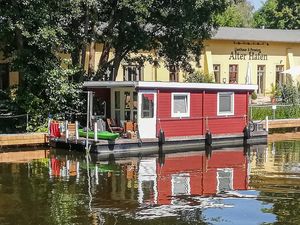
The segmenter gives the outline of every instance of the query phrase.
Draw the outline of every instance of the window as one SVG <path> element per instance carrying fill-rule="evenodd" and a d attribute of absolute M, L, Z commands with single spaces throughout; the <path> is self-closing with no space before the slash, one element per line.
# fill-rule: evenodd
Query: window
<path fill-rule="evenodd" d="M 169 78 L 170 82 L 179 82 L 179 70 L 177 66 L 173 65 L 169 66 Z"/>
<path fill-rule="evenodd" d="M 217 189 L 218 193 L 220 192 L 224 192 L 233 190 L 233 169 L 229 168 L 225 168 L 223 169 L 217 169 Z"/>
<path fill-rule="evenodd" d="M 284 83 L 283 75 L 285 74 L 280 73 L 284 70 L 284 66 L 282 65 L 276 65 L 276 84 L 281 85 Z"/>
<path fill-rule="evenodd" d="M 137 92 L 133 92 L 133 121 L 136 122 L 137 120 L 137 106 L 138 102 L 137 104 L 138 99 L 137 101 L 138 96 L 137 98 Z"/>
<path fill-rule="evenodd" d="M 238 83 L 238 65 L 229 65 L 229 83 Z"/>
<path fill-rule="evenodd" d="M 265 77 L 264 79 L 265 75 L 265 65 L 258 65 L 257 68 L 257 83 L 258 87 L 257 94 L 264 94 L 264 83 Z"/>
<path fill-rule="evenodd" d="M 171 116 L 174 117 L 189 117 L 190 115 L 190 94 L 188 93 L 172 93 L 172 97 L 171 104 L 172 109 Z"/>
<path fill-rule="evenodd" d="M 171 182 L 172 188 L 172 194 L 173 198 L 172 199 L 171 204 L 176 205 L 181 205 L 185 203 L 179 200 L 181 199 L 176 198 L 175 196 L 186 195 L 190 195 L 191 193 L 190 178 L 190 174 L 188 173 L 183 173 L 181 174 L 172 174 L 172 178 Z"/>
<path fill-rule="evenodd" d="M 120 113 L 121 115 L 120 110 L 120 91 L 116 91 L 115 94 L 115 119 L 118 123 L 120 120 Z"/>
<path fill-rule="evenodd" d="M 234 93 L 230 92 L 220 92 L 218 93 L 217 104 L 217 115 L 234 115 Z"/>
<path fill-rule="evenodd" d="M 126 120 L 130 120 L 131 116 L 131 97 L 130 92 L 125 91 L 124 94 L 124 119 Z"/>
<path fill-rule="evenodd" d="M 9 86 L 9 69 L 8 64 L 0 64 L 0 91 L 1 89 L 3 90 L 8 88 Z"/>
<path fill-rule="evenodd" d="M 142 94 L 142 111 L 141 118 L 153 118 L 154 114 L 154 104 L 153 102 L 154 98 L 154 94 Z"/>
<path fill-rule="evenodd" d="M 213 65 L 214 75 L 215 81 L 216 83 L 220 83 L 220 75 L 221 73 L 220 68 L 220 64 L 215 64 Z"/>
<path fill-rule="evenodd" d="M 142 81 L 143 79 L 143 67 L 138 65 L 125 65 L 127 66 L 123 66 L 123 80 L 126 81 Z"/>

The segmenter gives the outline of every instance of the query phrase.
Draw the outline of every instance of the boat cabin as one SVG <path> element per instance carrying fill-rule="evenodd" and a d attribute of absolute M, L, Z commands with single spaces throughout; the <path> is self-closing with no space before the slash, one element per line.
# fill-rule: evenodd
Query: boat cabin
<path fill-rule="evenodd" d="M 189 83 L 167 82 L 152 82 L 134 81 L 130 82 L 104 81 L 89 81 L 84 83 L 84 88 L 94 93 L 93 109 L 92 112 L 94 116 L 104 118 L 110 118 L 123 128 L 129 121 L 135 128 L 131 127 L 131 129 L 138 130 L 140 138 L 157 138 L 161 129 L 164 133 L 166 137 L 193 136 L 204 135 L 208 130 L 213 134 L 238 134 L 242 133 L 249 120 L 248 113 L 249 96 L 257 89 L 257 85 L 226 84 L 206 83 Z"/>

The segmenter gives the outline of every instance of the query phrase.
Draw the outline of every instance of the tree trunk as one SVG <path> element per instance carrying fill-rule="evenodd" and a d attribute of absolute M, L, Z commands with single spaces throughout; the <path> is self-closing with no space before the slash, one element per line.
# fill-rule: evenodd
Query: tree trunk
<path fill-rule="evenodd" d="M 18 54 L 19 54 L 21 58 L 23 56 L 21 56 L 24 45 L 23 39 L 22 32 L 19 28 L 16 27 L 15 31 L 16 35 L 16 39 L 17 43 Z M 21 71 L 19 71 L 19 85 L 24 85 L 25 78 L 24 77 Z"/>
<path fill-rule="evenodd" d="M 86 54 L 86 52 L 87 46 L 86 46 L 88 30 L 89 20 L 88 9 L 89 11 L 88 5 L 86 5 L 85 19 L 84 28 L 84 41 L 82 49 L 81 58 L 81 64 L 82 68 L 85 68 Z"/>
<path fill-rule="evenodd" d="M 115 81 L 117 76 L 120 64 L 122 59 L 122 55 L 121 52 L 116 51 L 116 53 L 113 64 L 113 71 L 112 75 L 110 79 L 113 81 Z"/>
<path fill-rule="evenodd" d="M 96 27 L 94 22 L 93 21 L 91 25 L 92 29 L 92 34 L 89 49 L 90 49 L 89 52 L 89 57 L 88 72 L 88 76 L 90 77 L 94 74 L 95 70 L 95 50 L 96 46 L 95 41 L 95 37 Z"/>
<path fill-rule="evenodd" d="M 77 67 L 75 66 L 79 66 L 80 62 L 80 56 L 79 58 L 80 54 L 80 49 L 79 47 L 77 48 L 73 51 L 71 53 L 72 66 Z"/>
<path fill-rule="evenodd" d="M 95 71 L 95 41 L 93 40 L 91 40 L 90 44 L 89 57 L 88 71 L 88 75 L 90 78 Z"/>
<path fill-rule="evenodd" d="M 101 70 L 102 67 L 106 64 L 107 64 L 109 58 L 110 48 L 110 44 L 106 42 L 103 44 L 103 48 L 102 51 L 101 56 L 98 63 L 98 71 Z"/>

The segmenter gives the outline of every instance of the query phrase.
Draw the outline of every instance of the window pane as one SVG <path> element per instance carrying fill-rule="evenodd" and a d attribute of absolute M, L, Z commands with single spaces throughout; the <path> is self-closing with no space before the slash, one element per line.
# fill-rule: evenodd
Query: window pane
<path fill-rule="evenodd" d="M 133 92 L 133 109 L 137 109 L 137 92 Z"/>
<path fill-rule="evenodd" d="M 142 94 L 142 112 L 141 117 L 144 118 L 153 118 L 154 114 L 154 94 Z"/>
<path fill-rule="evenodd" d="M 124 119 L 127 120 L 131 120 L 130 116 L 131 112 L 132 111 L 127 111 L 127 109 L 124 113 Z"/>
<path fill-rule="evenodd" d="M 233 93 L 219 93 L 219 113 L 232 113 L 233 108 L 232 105 L 233 107 L 232 97 Z"/>
<path fill-rule="evenodd" d="M 130 105 L 131 101 L 130 92 L 124 92 L 124 97 L 125 105 L 124 103 L 125 109 L 130 109 Z"/>
<path fill-rule="evenodd" d="M 189 194 L 190 192 L 189 188 L 190 186 L 190 179 L 189 175 L 185 175 L 180 174 L 176 175 L 172 175 L 173 191 L 172 195 L 180 195 Z"/>
<path fill-rule="evenodd" d="M 228 191 L 232 190 L 232 173 L 233 173 L 232 169 L 218 169 L 217 173 L 218 183 L 218 191 L 221 192 Z"/>
<path fill-rule="evenodd" d="M 115 93 L 115 109 L 120 109 L 120 93 L 121 92 L 117 91 Z"/>
<path fill-rule="evenodd" d="M 187 113 L 187 96 L 185 95 L 174 95 L 174 105 L 173 112 L 176 113 Z"/>
<path fill-rule="evenodd" d="M 118 124 L 120 121 L 120 112 L 121 111 L 117 110 L 115 112 L 115 120 Z"/>

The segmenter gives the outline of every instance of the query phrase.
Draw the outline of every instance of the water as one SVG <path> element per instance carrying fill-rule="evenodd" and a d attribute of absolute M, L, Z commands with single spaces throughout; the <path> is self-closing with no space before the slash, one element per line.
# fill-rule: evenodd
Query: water
<path fill-rule="evenodd" d="M 122 159 L 111 158 L 107 161 L 98 160 L 94 154 L 87 158 L 84 154 L 58 150 L 51 150 L 45 149 L 30 151 L 17 151 L 0 153 L 0 225 L 25 225 L 96 224 L 114 225 L 119 224 L 260 224 L 300 224 L 300 141 L 271 143 L 267 146 L 252 146 L 250 150 L 239 148 L 215 150 L 209 155 L 199 151 L 164 155 Z"/>

